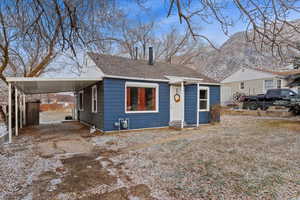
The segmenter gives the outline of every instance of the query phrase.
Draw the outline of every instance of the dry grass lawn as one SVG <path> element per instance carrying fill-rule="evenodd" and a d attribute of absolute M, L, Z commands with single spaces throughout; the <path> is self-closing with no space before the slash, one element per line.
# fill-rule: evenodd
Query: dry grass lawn
<path fill-rule="evenodd" d="M 35 175 L 33 184 L 19 191 L 18 196 L 8 192 L 0 197 L 12 199 L 21 199 L 26 196 L 44 199 L 120 199 L 128 200 L 135 199 L 191 200 L 196 199 L 289 199 L 299 200 L 300 196 L 300 120 L 272 119 L 244 116 L 223 116 L 221 124 L 209 125 L 203 125 L 200 129 L 179 131 L 171 130 L 154 130 L 104 135 L 83 138 L 93 146 L 93 151 L 82 154 L 71 154 L 56 153 L 50 158 L 40 158 L 40 162 L 44 159 L 52 166 Z M 8 146 L 5 153 L 0 156 L 0 167 L 1 173 L 10 173 L 5 167 L 5 163 L 12 153 Z M 27 144 L 24 148 L 38 148 L 40 138 L 36 142 Z M 33 159 L 31 154 L 37 151 L 31 151 L 27 158 L 25 152 L 22 156 L 31 161 Z M 5 179 L 0 179 L 0 185 L 5 185 Z M 21 178 L 15 180 L 20 182 L 14 186 L 24 182 Z M 47 136 L 47 142 L 52 141 L 51 137 Z M 26 178 L 26 173 L 22 175 Z"/>

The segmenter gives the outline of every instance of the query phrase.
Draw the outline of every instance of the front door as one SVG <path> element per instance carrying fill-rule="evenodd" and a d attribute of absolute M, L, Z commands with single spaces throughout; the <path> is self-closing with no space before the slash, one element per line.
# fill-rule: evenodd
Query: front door
<path fill-rule="evenodd" d="M 183 96 L 181 93 L 181 86 L 175 86 L 171 85 L 170 88 L 170 122 L 175 121 L 181 121 L 183 117 Z"/>

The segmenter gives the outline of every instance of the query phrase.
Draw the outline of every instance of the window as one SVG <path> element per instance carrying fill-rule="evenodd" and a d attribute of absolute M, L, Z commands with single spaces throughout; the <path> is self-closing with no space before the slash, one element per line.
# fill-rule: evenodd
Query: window
<path fill-rule="evenodd" d="M 199 110 L 202 111 L 209 111 L 209 88 L 207 87 L 199 87 Z"/>
<path fill-rule="evenodd" d="M 83 91 L 80 91 L 79 94 L 79 110 L 82 111 L 84 110 L 83 105 L 83 101 L 84 95 Z"/>
<path fill-rule="evenodd" d="M 240 85 L 240 89 L 244 89 L 245 87 L 245 86 L 244 82 L 241 82 Z"/>
<path fill-rule="evenodd" d="M 281 88 L 281 80 L 277 80 L 277 88 Z"/>
<path fill-rule="evenodd" d="M 96 113 L 97 111 L 97 85 L 96 85 L 92 87 L 92 112 Z"/>
<path fill-rule="evenodd" d="M 158 112 L 158 84 L 145 83 L 131 82 L 127 82 L 126 85 L 126 99 L 125 97 L 126 105 L 126 112 L 130 113 L 131 112 Z"/>
<path fill-rule="evenodd" d="M 281 90 L 281 96 L 286 97 L 292 96 L 296 96 L 297 95 L 294 91 L 287 89 L 283 90 Z"/>
<path fill-rule="evenodd" d="M 273 84 L 273 80 L 265 80 L 264 83 L 264 87 L 265 91 L 270 90 L 268 89 L 273 89 L 274 88 Z"/>

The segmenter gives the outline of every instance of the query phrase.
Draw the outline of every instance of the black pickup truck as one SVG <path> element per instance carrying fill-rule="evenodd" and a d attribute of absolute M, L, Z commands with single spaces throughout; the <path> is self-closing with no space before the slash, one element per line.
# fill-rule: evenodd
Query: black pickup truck
<path fill-rule="evenodd" d="M 257 110 L 259 108 L 262 110 L 266 110 L 271 106 L 283 106 L 288 108 L 292 111 L 296 113 L 298 113 L 299 110 L 300 112 L 300 96 L 298 96 L 298 94 L 293 91 L 289 89 L 270 89 L 265 93 L 267 94 L 263 94 L 255 96 L 245 96 L 240 99 L 243 103 L 243 109 Z"/>

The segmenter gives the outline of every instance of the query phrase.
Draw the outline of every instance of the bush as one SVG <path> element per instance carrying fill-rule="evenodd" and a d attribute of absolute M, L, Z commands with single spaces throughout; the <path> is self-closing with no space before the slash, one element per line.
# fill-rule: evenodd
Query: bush
<path fill-rule="evenodd" d="M 210 116 L 211 114 L 210 121 L 214 123 L 215 122 L 220 122 L 221 110 L 221 106 L 218 104 L 211 106 L 211 109 Z"/>

